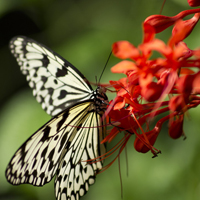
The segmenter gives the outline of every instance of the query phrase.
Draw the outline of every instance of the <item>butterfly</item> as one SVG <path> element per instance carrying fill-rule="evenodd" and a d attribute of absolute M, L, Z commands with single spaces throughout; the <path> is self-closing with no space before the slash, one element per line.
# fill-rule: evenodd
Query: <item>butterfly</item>
<path fill-rule="evenodd" d="M 17 61 L 30 86 L 33 90 L 33 94 L 44 110 L 53 117 L 44 125 L 25 141 L 13 156 L 6 169 L 6 177 L 9 183 L 16 185 L 28 183 L 37 186 L 42 186 L 51 181 L 55 175 L 55 195 L 57 200 L 72 199 L 77 199 L 86 194 L 90 186 L 94 184 L 96 175 L 103 166 L 103 160 L 98 158 L 106 153 L 106 145 L 100 143 L 105 137 L 106 130 L 105 121 L 101 119 L 108 105 L 108 100 L 104 88 L 98 87 L 95 91 L 80 71 L 59 55 L 45 46 L 29 38 L 22 36 L 16 36 L 10 42 L 10 49 Z M 91 163 L 86 161 L 92 160 Z"/>

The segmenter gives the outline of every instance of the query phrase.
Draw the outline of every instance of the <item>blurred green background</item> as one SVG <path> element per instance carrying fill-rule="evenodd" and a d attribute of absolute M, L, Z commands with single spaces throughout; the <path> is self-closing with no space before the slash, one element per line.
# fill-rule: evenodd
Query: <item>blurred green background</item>
<path fill-rule="evenodd" d="M 111 50 L 112 43 L 119 40 L 128 40 L 137 46 L 142 40 L 141 22 L 148 16 L 159 13 L 163 0 L 157 0 L 146 1 L 142 0 L 112 0 L 108 1 L 104 0 L 98 1 L 87 0 L 83 1 L 77 0 L 0 0 L 0 65 L 1 69 L 0 76 L 0 187 L 0 200 L 54 200 L 54 181 L 40 188 L 29 185 L 12 186 L 5 179 L 5 169 L 10 159 L 17 149 L 24 141 L 50 118 L 41 108 L 34 98 L 30 89 L 16 62 L 10 53 L 8 47 L 9 40 L 16 35 L 26 35 L 46 45 L 67 59 L 81 71 L 91 82 L 95 82 L 95 76 L 99 77 Z M 123 200 L 133 199 L 138 200 L 156 200 L 160 199 L 167 200 L 195 200 L 200 199 L 200 137 L 199 108 L 195 108 L 189 112 L 184 124 L 184 129 L 187 136 L 186 140 L 181 139 L 173 140 L 168 137 L 167 124 L 165 124 L 155 146 L 163 152 L 158 157 L 153 159 L 151 153 L 143 154 L 137 153 L 133 147 L 134 135 L 127 145 L 128 159 L 128 174 L 124 151 L 121 155 L 120 164 L 122 179 L 122 191 L 120 183 L 118 161 L 105 172 L 97 176 L 96 182 L 82 199 L 109 200 L 120 200 L 123 193 Z M 162 14 L 172 16 L 183 10 L 189 9 L 186 0 L 167 0 Z M 112 56 L 100 82 L 107 82 L 111 80 L 117 80 L 120 76 L 111 74 L 110 67 L 119 61 Z M 187 40 L 188 47 L 193 48 L 200 46 L 199 30 L 199 24 Z M 170 29 L 157 36 L 166 41 L 170 37 Z M 107 146 L 110 148 L 118 141 L 116 140 Z M 105 164 L 109 163 L 110 157 Z"/>

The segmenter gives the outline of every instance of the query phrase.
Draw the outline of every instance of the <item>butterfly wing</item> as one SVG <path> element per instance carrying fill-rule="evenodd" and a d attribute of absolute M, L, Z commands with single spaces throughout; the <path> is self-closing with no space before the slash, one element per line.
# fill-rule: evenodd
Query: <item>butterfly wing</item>
<path fill-rule="evenodd" d="M 52 116 L 54 116 L 65 109 L 69 106 L 77 102 L 83 101 L 91 98 L 93 91 L 90 85 L 87 80 L 82 74 L 79 70 L 78 70 L 70 63 L 53 51 L 41 44 L 29 38 L 23 36 L 19 36 L 13 38 L 10 43 L 10 48 L 12 53 L 16 58 L 17 61 L 21 68 L 22 73 L 26 76 L 29 85 L 33 90 L 33 94 L 38 102 L 42 105 L 42 107 L 46 112 Z"/>
<path fill-rule="evenodd" d="M 6 172 L 6 177 L 9 182 L 16 185 L 26 183 L 38 186 L 41 186 L 49 182 L 57 172 L 55 184 L 55 192 L 58 200 L 62 196 L 66 190 L 66 196 L 79 193 L 79 197 L 87 192 L 89 185 L 93 184 L 94 182 L 96 172 L 102 168 L 102 161 L 97 161 L 96 163 L 87 165 L 86 160 L 95 158 L 105 153 L 105 148 L 104 144 L 99 144 L 104 137 L 105 131 L 102 125 L 101 119 L 101 115 L 96 113 L 94 109 L 94 101 L 89 100 L 77 104 L 54 117 L 29 138 L 18 150 L 14 155 L 7 167 Z"/>
<path fill-rule="evenodd" d="M 106 152 L 105 144 L 99 144 L 105 136 L 105 126 L 102 126 L 101 121 L 101 116 L 95 112 L 90 112 L 85 120 L 82 125 L 84 127 L 99 127 L 97 128 L 84 128 L 80 130 L 80 134 L 76 134 L 76 135 L 63 159 L 58 168 L 58 172 L 56 176 L 55 183 L 55 195 L 58 200 L 65 199 L 78 199 L 82 196 L 86 194 L 88 190 L 90 185 L 94 184 L 95 180 L 96 173 L 103 168 L 103 162 L 98 159 L 94 159 L 102 155 Z M 89 165 L 87 161 L 91 162 Z"/>

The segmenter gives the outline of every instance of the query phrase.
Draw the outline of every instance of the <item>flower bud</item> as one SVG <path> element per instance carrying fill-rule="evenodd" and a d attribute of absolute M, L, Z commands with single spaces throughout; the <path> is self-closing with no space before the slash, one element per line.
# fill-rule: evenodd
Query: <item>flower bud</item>
<path fill-rule="evenodd" d="M 176 139 L 182 136 L 183 134 L 183 115 L 179 116 L 178 117 L 178 118 L 170 124 L 169 129 L 169 136 L 174 139 Z"/>
<path fill-rule="evenodd" d="M 188 95 L 180 94 L 182 95 L 178 95 L 171 98 L 169 102 L 169 107 L 171 111 L 176 111 L 180 112 L 180 111 L 184 110 L 185 107 L 189 101 L 189 95 Z"/>
<path fill-rule="evenodd" d="M 149 148 L 147 143 L 146 145 L 143 140 L 139 139 L 139 137 L 137 137 L 134 142 L 134 146 L 135 150 L 141 153 L 146 153 L 150 150 L 150 146 Z M 145 139 L 146 136 L 151 146 L 153 146 L 157 138 L 158 134 L 159 133 L 157 128 L 152 129 L 154 130 L 144 133 L 146 135 L 145 138 L 143 134 L 140 135 L 140 136 L 144 141 Z"/>
<path fill-rule="evenodd" d="M 148 17 L 147 17 L 144 22 L 144 25 L 148 24 L 150 25 L 154 28 L 156 33 L 162 32 L 164 30 L 175 23 L 175 19 L 174 17 L 170 17 L 161 15 L 152 15 Z"/>
<path fill-rule="evenodd" d="M 187 0 L 189 5 L 189 6 L 194 7 L 200 6 L 200 0 Z"/>

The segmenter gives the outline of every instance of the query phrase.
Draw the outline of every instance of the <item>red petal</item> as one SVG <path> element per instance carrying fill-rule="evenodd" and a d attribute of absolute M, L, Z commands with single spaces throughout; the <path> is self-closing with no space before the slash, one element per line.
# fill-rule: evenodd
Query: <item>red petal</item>
<path fill-rule="evenodd" d="M 193 88 L 193 81 L 195 77 L 194 75 L 185 75 L 181 77 L 177 80 L 176 85 L 179 93 L 182 94 L 190 94 Z"/>
<path fill-rule="evenodd" d="M 196 13 L 191 19 L 183 21 L 184 20 L 178 20 L 175 25 L 173 29 L 172 34 L 173 35 L 169 41 L 169 44 L 171 47 L 181 41 L 185 39 L 191 32 L 199 20 L 200 14 L 198 13 Z"/>
<path fill-rule="evenodd" d="M 163 86 L 160 84 L 154 83 L 156 82 L 152 82 L 145 87 L 143 87 L 141 93 L 142 95 L 145 99 L 146 100 L 150 102 L 158 100 L 161 95 L 163 90 Z"/>
<path fill-rule="evenodd" d="M 141 55 L 140 54 L 137 48 L 135 48 L 132 44 L 127 41 L 121 41 L 114 43 L 112 49 L 113 54 L 117 57 L 123 59 L 132 58 L 136 58 Z"/>
<path fill-rule="evenodd" d="M 197 94 L 198 93 L 199 95 L 200 91 L 200 73 L 199 71 L 196 75 L 195 73 L 194 79 L 192 84 L 193 90 L 193 92 Z"/>
<path fill-rule="evenodd" d="M 184 109 L 187 104 L 189 101 L 189 95 L 179 95 L 172 97 L 169 102 L 169 106 L 170 110 L 174 111 L 178 111 L 179 112 Z"/>
<path fill-rule="evenodd" d="M 116 110 L 122 109 L 125 105 L 125 103 L 124 99 L 120 99 L 123 101 L 119 101 L 115 104 L 113 109 Z"/>
<path fill-rule="evenodd" d="M 146 43 L 143 44 L 138 47 L 141 49 L 141 50 L 145 55 L 150 54 L 148 53 L 154 50 L 157 51 L 166 56 L 170 54 L 172 52 L 171 48 L 170 48 L 162 41 L 158 39 L 154 39 L 153 41 Z"/>
<path fill-rule="evenodd" d="M 137 70 L 137 66 L 131 61 L 123 60 L 125 61 L 122 61 L 112 67 L 111 70 L 112 73 L 123 73 L 125 74 L 129 71 L 133 70 Z"/>
<path fill-rule="evenodd" d="M 147 23 L 143 23 L 143 28 L 144 34 L 143 38 L 144 36 L 143 41 L 143 43 L 146 43 L 153 40 L 155 35 L 155 31 L 154 27 Z"/>

